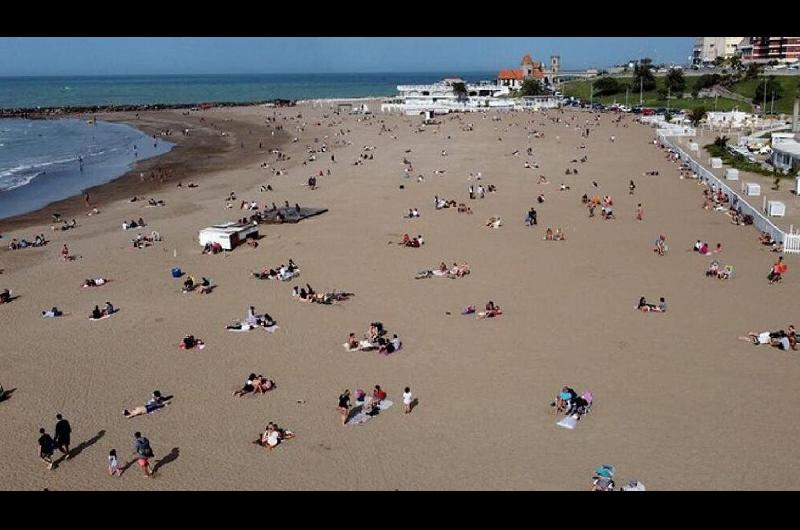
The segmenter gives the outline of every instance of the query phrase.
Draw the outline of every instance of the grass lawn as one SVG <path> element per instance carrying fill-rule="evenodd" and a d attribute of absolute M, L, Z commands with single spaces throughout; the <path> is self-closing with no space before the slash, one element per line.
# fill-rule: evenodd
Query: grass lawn
<path fill-rule="evenodd" d="M 799 93 L 800 83 L 800 76 L 774 76 L 781 88 L 782 96 L 774 101 L 774 114 L 792 114 L 794 99 Z M 562 91 L 565 95 L 578 97 L 587 101 L 591 98 L 590 80 L 576 80 L 563 84 Z M 714 98 L 696 100 L 692 99 L 675 98 L 670 100 L 670 108 L 692 109 L 702 105 L 708 110 L 714 110 Z M 657 89 L 664 86 L 666 81 L 665 76 L 656 76 L 656 91 L 643 92 L 643 105 L 650 107 L 666 107 L 666 100 L 659 96 Z M 757 85 L 763 82 L 763 77 L 737 82 L 731 90 L 751 100 L 755 93 Z M 716 109 L 720 111 L 732 110 L 736 107 L 745 112 L 753 112 L 752 106 L 738 101 L 725 98 L 717 98 Z M 620 93 L 608 96 L 595 96 L 594 101 L 604 104 L 617 103 L 625 104 L 625 94 L 624 90 Z M 639 105 L 639 90 L 632 86 L 628 96 L 629 107 Z M 695 77 L 687 77 L 687 92 L 693 87 Z M 616 78 L 622 84 L 628 84 L 632 82 L 632 77 L 622 78 Z M 771 98 L 768 94 L 766 111 L 770 110 Z"/>
<path fill-rule="evenodd" d="M 714 110 L 715 102 L 713 98 L 692 99 L 672 98 L 669 102 L 669 109 L 686 109 L 690 110 L 703 105 L 707 110 Z M 567 82 L 562 88 L 562 92 L 567 96 L 578 97 L 589 102 L 591 92 L 590 81 L 586 80 Z M 667 101 L 659 95 L 657 89 L 663 87 L 665 83 L 665 77 L 656 77 L 657 90 L 642 92 L 643 106 L 650 107 L 667 107 Z M 725 98 L 717 98 L 716 109 L 720 111 L 729 111 L 737 107 L 742 111 L 751 112 L 751 107 L 741 102 Z M 625 91 L 614 95 L 595 96 L 592 101 L 604 104 L 620 103 L 625 105 Z M 631 90 L 628 94 L 628 106 L 639 106 L 640 95 L 638 90 Z M 622 83 L 629 83 L 633 78 L 621 78 Z M 688 82 L 691 83 L 691 77 Z"/>
<path fill-rule="evenodd" d="M 774 113 L 778 114 L 782 113 L 787 114 L 792 114 L 794 99 L 798 92 L 798 86 L 800 86 L 800 76 L 775 76 L 775 79 L 781 88 L 781 97 L 775 99 L 774 106 Z M 740 82 L 733 86 L 733 90 L 751 99 L 755 94 L 757 85 L 764 83 L 763 77 Z M 771 106 L 771 94 L 767 93 L 767 111 L 769 111 Z M 762 102 L 757 103 L 762 105 Z"/>

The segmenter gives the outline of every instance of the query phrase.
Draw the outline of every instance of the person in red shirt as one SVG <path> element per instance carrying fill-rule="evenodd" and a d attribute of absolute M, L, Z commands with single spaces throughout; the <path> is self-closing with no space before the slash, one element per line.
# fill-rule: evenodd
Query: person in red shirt
<path fill-rule="evenodd" d="M 780 280 L 783 274 L 788 270 L 788 266 L 784 263 L 782 255 L 778 260 L 772 267 L 771 272 L 768 277 L 769 283 L 772 284 Z"/>
<path fill-rule="evenodd" d="M 373 393 L 373 397 L 376 407 L 379 403 L 387 398 L 387 394 L 379 385 L 375 385 Z"/>

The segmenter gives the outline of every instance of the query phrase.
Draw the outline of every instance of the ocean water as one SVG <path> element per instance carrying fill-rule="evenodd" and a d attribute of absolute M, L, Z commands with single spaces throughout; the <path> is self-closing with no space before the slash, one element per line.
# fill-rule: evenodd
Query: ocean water
<path fill-rule="evenodd" d="M 107 182 L 127 172 L 136 162 L 168 152 L 174 145 L 157 137 L 157 140 L 136 129 L 123 124 L 100 122 L 92 124 L 76 119 L 41 120 L 1 119 L 0 124 L 0 219 L 28 212 L 42 207 L 53 201 L 62 199 L 79 193 L 84 189 Z"/>
<path fill-rule="evenodd" d="M 184 75 L 160 76 L 68 77 L 0 77 L 0 109 L 50 107 L 137 104 L 164 104 L 222 102 L 250 102 L 277 99 L 289 99 L 296 100 L 353 97 L 394 96 L 398 84 L 421 84 L 434 82 L 447 77 L 455 77 L 455 73 L 338 74 Z M 497 72 L 473 72 L 458 74 L 469 82 L 495 78 Z"/>
<path fill-rule="evenodd" d="M 205 75 L 78 77 L 0 77 L 0 109 L 48 107 L 83 107 L 88 106 L 234 102 L 243 103 L 276 99 L 298 100 L 355 97 L 394 96 L 399 84 L 424 84 L 459 75 L 469 82 L 495 78 L 495 72 L 442 73 Z M 128 171 L 136 161 L 165 153 L 172 145 L 159 139 L 155 147 L 145 134 L 125 125 L 99 122 L 93 126 L 76 119 L 40 120 L 0 119 L 0 219 L 38 209 L 51 202 L 80 193 L 83 189 L 110 181 Z"/>

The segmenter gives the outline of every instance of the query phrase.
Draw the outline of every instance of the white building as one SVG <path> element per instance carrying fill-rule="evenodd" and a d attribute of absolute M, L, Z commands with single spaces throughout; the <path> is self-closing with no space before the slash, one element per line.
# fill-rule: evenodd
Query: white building
<path fill-rule="evenodd" d="M 759 123 L 755 115 L 736 110 L 727 112 L 708 112 L 705 119 L 707 124 L 713 127 L 718 127 L 731 128 L 735 129 L 755 126 Z"/>
<path fill-rule="evenodd" d="M 381 108 L 382 112 L 401 111 L 408 115 L 425 115 L 427 111 L 439 114 L 446 114 L 452 112 L 469 112 L 493 109 L 511 110 L 557 108 L 560 104 L 560 98 L 553 96 L 538 96 L 519 98 L 509 98 L 510 87 L 487 81 L 476 83 L 467 83 L 460 79 L 446 79 L 437 83 L 426 85 L 398 85 L 398 97 L 385 99 Z M 467 93 L 457 94 L 454 89 L 455 83 L 464 83 Z"/>
<path fill-rule="evenodd" d="M 219 243 L 224 250 L 231 250 L 246 241 L 248 237 L 258 238 L 258 226 L 255 224 L 242 224 L 234 222 L 229 222 L 224 224 L 211 226 L 204 229 L 199 232 L 199 244 L 203 246 L 210 244 Z"/>
<path fill-rule="evenodd" d="M 791 133 L 772 133 L 772 157 L 771 162 L 776 168 L 789 171 L 800 164 L 800 143 L 797 136 Z"/>
<path fill-rule="evenodd" d="M 695 64 L 709 63 L 714 61 L 718 57 L 728 58 L 736 55 L 739 46 L 746 37 L 695 37 L 695 40 L 692 57 L 692 63 Z"/>

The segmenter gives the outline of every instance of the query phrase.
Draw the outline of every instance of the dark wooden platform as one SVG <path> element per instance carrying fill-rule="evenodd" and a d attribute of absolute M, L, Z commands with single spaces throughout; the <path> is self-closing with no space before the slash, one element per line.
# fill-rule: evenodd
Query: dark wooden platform
<path fill-rule="evenodd" d="M 271 224 L 298 223 L 304 219 L 319 215 L 329 211 L 325 208 L 319 208 L 301 207 L 299 212 L 293 207 L 288 208 L 282 207 L 275 210 L 267 210 L 261 212 L 261 224 Z M 280 212 L 284 218 L 283 222 L 277 218 Z"/>

